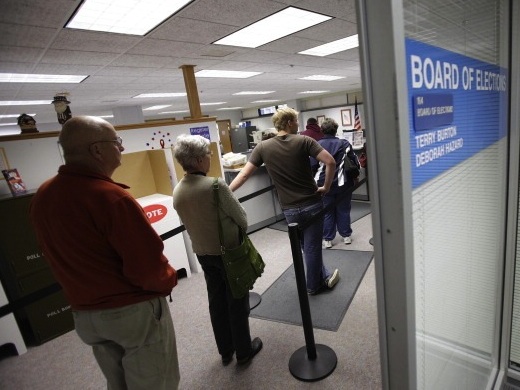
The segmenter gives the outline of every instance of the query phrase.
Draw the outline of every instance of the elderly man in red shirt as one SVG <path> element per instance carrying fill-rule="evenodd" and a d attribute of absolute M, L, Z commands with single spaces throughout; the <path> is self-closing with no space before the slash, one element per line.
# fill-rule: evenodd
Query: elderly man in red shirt
<path fill-rule="evenodd" d="M 163 254 L 163 244 L 141 207 L 126 190 L 127 186 L 114 182 L 110 177 L 121 163 L 122 141 L 111 124 L 99 117 L 72 117 L 65 123 L 59 137 L 59 141 L 63 149 L 65 164 L 59 168 L 58 174 L 41 185 L 31 202 L 30 215 L 41 248 L 72 309 L 76 331 L 81 339 L 91 347 L 110 389 L 177 389 L 180 379 L 174 328 L 166 297 L 177 283 L 177 274 Z"/>

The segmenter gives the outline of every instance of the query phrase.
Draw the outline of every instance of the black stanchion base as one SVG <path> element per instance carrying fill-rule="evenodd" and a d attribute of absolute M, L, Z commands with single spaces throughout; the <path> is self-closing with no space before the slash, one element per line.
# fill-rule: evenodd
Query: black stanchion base
<path fill-rule="evenodd" d="M 337 357 L 334 351 L 326 345 L 316 344 L 316 359 L 310 360 L 307 355 L 307 350 L 306 346 L 302 347 L 293 353 L 289 361 L 289 368 L 292 375 L 296 378 L 303 381 L 317 381 L 323 379 L 332 373 L 336 367 L 337 363 Z"/>
<path fill-rule="evenodd" d="M 261 297 L 258 293 L 254 292 L 249 292 L 249 299 L 250 309 L 252 309 L 259 305 L 261 301 Z"/>

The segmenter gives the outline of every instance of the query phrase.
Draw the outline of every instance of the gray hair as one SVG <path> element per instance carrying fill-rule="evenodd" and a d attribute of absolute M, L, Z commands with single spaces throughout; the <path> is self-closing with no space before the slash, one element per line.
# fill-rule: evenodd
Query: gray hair
<path fill-rule="evenodd" d="M 210 141 L 205 137 L 198 135 L 194 135 L 181 134 L 177 138 L 173 148 L 173 153 L 175 158 L 186 172 L 196 169 L 197 165 L 197 159 L 203 157 L 210 152 Z"/>
<path fill-rule="evenodd" d="M 330 118 L 325 118 L 321 125 L 321 129 L 324 134 L 331 135 L 336 135 L 338 127 L 338 124 L 334 119 Z"/>
<path fill-rule="evenodd" d="M 276 112 L 272 117 L 272 121 L 275 127 L 278 131 L 286 129 L 289 120 L 296 120 L 299 113 L 295 110 L 291 108 L 287 107 L 279 108 Z"/>

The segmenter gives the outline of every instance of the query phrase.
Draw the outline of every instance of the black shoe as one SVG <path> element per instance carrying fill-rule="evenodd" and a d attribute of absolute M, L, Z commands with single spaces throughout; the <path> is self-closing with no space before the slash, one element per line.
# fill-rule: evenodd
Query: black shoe
<path fill-rule="evenodd" d="M 234 351 L 231 352 L 227 354 L 223 355 L 222 356 L 222 364 L 225 366 L 229 365 L 233 359 Z"/>
<path fill-rule="evenodd" d="M 263 345 L 262 341 L 259 337 L 255 337 L 251 343 L 251 345 L 252 349 L 249 355 L 243 358 L 237 359 L 237 364 L 239 365 L 243 365 L 251 361 L 258 352 L 262 349 Z"/>

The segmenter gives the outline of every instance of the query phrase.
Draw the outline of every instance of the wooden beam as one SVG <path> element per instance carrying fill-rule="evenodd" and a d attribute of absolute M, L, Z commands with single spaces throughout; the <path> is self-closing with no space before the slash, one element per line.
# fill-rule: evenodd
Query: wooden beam
<path fill-rule="evenodd" d="M 183 72 L 185 87 L 187 94 L 188 102 L 190 110 L 191 118 L 193 119 L 202 117 L 199 98 L 198 91 L 194 74 L 194 69 L 195 65 L 183 65 L 179 67 Z"/>

